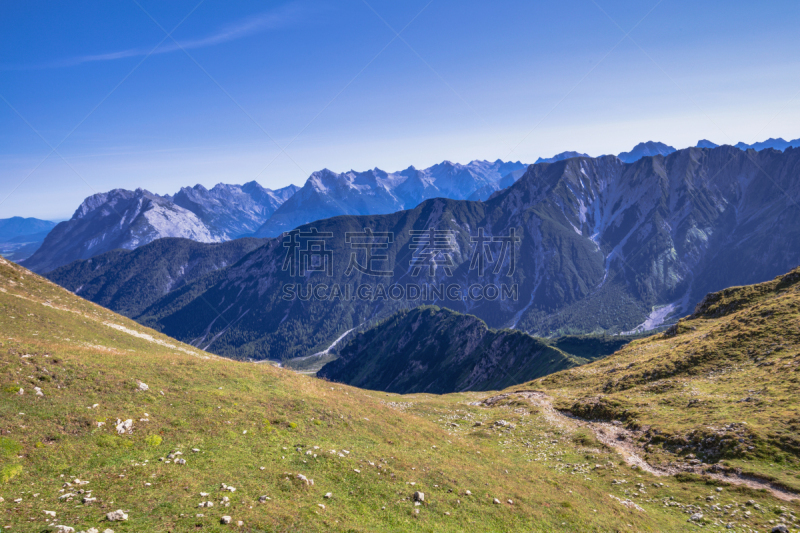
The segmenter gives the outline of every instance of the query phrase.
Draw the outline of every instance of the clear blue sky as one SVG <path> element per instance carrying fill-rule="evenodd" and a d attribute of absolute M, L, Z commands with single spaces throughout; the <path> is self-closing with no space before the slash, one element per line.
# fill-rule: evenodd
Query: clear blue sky
<path fill-rule="evenodd" d="M 707 137 L 717 143 L 753 142 L 771 137 L 800 138 L 800 6 L 799 2 L 565 0 L 553 2 L 514 0 L 320 0 L 257 2 L 209 0 L 57 2 L 35 1 L 0 3 L 0 219 L 15 215 L 67 219 L 86 195 L 115 188 L 142 188 L 170 194 L 185 185 L 256 181 L 269 188 L 304 182 L 310 172 L 326 167 L 338 171 L 379 167 L 389 171 L 439 162 L 502 158 L 528 162 L 569 149 L 596 155 L 626 151 L 639 141 L 659 140 L 681 148 Z"/>

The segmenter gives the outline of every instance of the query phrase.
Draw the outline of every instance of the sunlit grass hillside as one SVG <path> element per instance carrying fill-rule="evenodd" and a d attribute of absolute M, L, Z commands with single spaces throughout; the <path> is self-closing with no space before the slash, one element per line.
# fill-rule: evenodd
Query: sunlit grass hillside
<path fill-rule="evenodd" d="M 769 493 L 702 479 L 657 477 L 629 467 L 613 448 L 601 444 L 590 433 L 553 419 L 548 410 L 524 401 L 480 402 L 492 394 L 398 396 L 341 386 L 274 367 L 229 361 L 186 346 L 75 296 L 17 266 L 0 259 L 0 529 L 23 532 L 111 529 L 117 532 L 266 531 L 498 531 L 685 531 L 690 528 L 725 529 L 712 515 L 691 521 L 710 496 L 741 511 L 735 520 L 762 531 L 782 514 L 799 512 L 797 504 L 774 499 Z M 110 522 L 106 515 L 121 509 L 128 520 Z M 674 405 L 680 415 L 686 406 Z"/>

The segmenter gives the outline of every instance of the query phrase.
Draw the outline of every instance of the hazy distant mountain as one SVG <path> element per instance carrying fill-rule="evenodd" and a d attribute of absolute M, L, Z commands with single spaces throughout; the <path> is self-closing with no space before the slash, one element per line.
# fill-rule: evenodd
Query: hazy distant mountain
<path fill-rule="evenodd" d="M 696 146 L 699 148 L 716 148 L 720 145 L 718 145 L 708 140 L 699 140 Z"/>
<path fill-rule="evenodd" d="M 55 222 L 33 218 L 12 217 L 7 219 L 0 219 L 0 242 L 8 242 L 18 237 L 49 232 L 52 228 L 56 226 Z"/>
<path fill-rule="evenodd" d="M 549 158 L 541 158 L 537 159 L 536 163 L 552 163 L 576 157 L 591 157 L 586 154 L 573 151 L 566 151 Z"/>
<path fill-rule="evenodd" d="M 18 262 L 25 259 L 34 253 L 41 245 L 46 236 L 57 223 L 49 221 L 32 218 L 14 217 L 0 220 L 0 254 L 7 258 Z"/>
<path fill-rule="evenodd" d="M 193 213 L 173 203 L 169 200 L 141 189 L 134 191 L 117 189 L 109 192 L 93 195 L 84 201 L 69 221 L 61 222 L 48 234 L 42 245 L 31 257 L 24 261 L 24 266 L 38 273 L 48 272 L 58 267 L 79 259 L 87 259 L 95 255 L 115 249 L 133 249 L 163 237 L 182 237 L 201 242 L 222 242 L 225 236 L 211 230 Z"/>
<path fill-rule="evenodd" d="M 630 152 L 620 153 L 617 157 L 622 161 L 628 163 L 632 163 L 637 161 L 644 157 L 647 157 L 659 155 L 665 156 L 675 152 L 675 148 L 660 142 L 647 141 L 649 142 L 637 144 Z"/>
<path fill-rule="evenodd" d="M 783 151 L 790 147 L 796 148 L 800 147 L 800 138 L 792 141 L 787 141 L 781 138 L 775 139 L 771 138 L 765 141 L 752 144 L 748 144 L 741 142 L 735 145 L 738 148 L 742 150 L 753 149 L 757 151 L 760 151 L 767 148 L 772 148 L 781 151 Z"/>
<path fill-rule="evenodd" d="M 213 232 L 227 239 L 233 239 L 244 236 L 251 235 L 261 227 L 280 206 L 300 188 L 292 185 L 274 191 L 263 187 L 253 180 L 243 185 L 218 184 L 210 190 L 200 185 L 182 188 L 179 192 L 170 198 L 175 204 L 192 212 Z"/>
<path fill-rule="evenodd" d="M 466 165 L 456 164 L 446 161 L 423 170 L 418 170 L 412 166 L 400 172 L 388 173 L 378 168 L 363 172 L 351 171 L 339 174 L 326 169 L 312 174 L 302 188 L 277 209 L 270 219 L 254 234 L 258 237 L 273 237 L 312 221 L 342 215 L 384 214 L 414 207 L 425 200 L 437 197 L 456 199 L 466 199 L 483 187 L 496 184 L 505 176 L 527 166 L 519 162 L 505 162 L 498 160 L 494 162 L 474 161 Z"/>
<path fill-rule="evenodd" d="M 157 300 L 168 293 L 195 281 L 210 273 L 234 264 L 246 254 L 264 244 L 263 240 L 251 238 L 237 239 L 223 243 L 202 243 L 180 238 L 163 238 L 139 247 L 135 250 L 113 250 L 85 260 L 76 261 L 49 272 L 46 277 L 72 292 L 112 310 L 131 317 L 136 317 Z"/>
<path fill-rule="evenodd" d="M 688 148 L 667 156 L 646 157 L 628 165 L 613 156 L 571 159 L 551 164 L 531 165 L 523 177 L 482 203 L 434 198 L 406 211 L 383 215 L 343 216 L 316 221 L 313 228 L 334 235 L 324 243 L 331 256 L 332 270 L 293 274 L 285 269 L 287 254 L 286 239 L 272 239 L 232 267 L 219 271 L 216 283 L 193 291 L 192 301 L 159 301 L 151 308 L 159 318 L 153 323 L 168 335 L 205 347 L 232 358 L 290 358 L 324 348 L 348 329 L 382 319 L 403 308 L 429 303 L 478 316 L 491 327 L 513 327 L 539 336 L 648 329 L 687 313 L 706 293 L 730 286 L 767 280 L 800 264 L 800 212 L 793 206 L 800 195 L 800 150 L 745 152 L 727 145 L 714 149 Z M 369 285 L 382 284 L 453 284 L 463 296 L 473 284 L 518 284 L 519 299 L 466 299 L 430 295 L 425 299 L 283 299 L 284 284 Z M 347 267 L 354 249 L 344 235 L 366 229 L 394 234 L 380 269 L 389 273 L 375 277 Z M 412 232 L 433 229 L 452 232 L 448 263 L 441 257 L 432 275 L 413 271 L 415 252 Z M 509 255 L 500 255 L 500 244 L 492 244 L 490 261 L 503 261 L 497 273 L 490 269 L 483 275 L 473 268 L 479 227 L 488 235 L 507 236 L 513 227 L 519 239 L 515 269 L 511 272 Z"/>

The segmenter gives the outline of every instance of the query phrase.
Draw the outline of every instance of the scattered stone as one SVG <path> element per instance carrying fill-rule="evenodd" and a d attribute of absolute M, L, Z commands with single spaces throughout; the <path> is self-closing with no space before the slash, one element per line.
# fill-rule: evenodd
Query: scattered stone
<path fill-rule="evenodd" d="M 206 501 L 198 504 L 198 507 L 205 507 L 209 508 L 214 506 L 213 502 L 211 501 Z"/>
<path fill-rule="evenodd" d="M 128 520 L 128 514 L 121 510 L 117 510 L 112 512 L 107 513 L 106 518 L 109 521 L 124 521 Z"/>
<path fill-rule="evenodd" d="M 313 480 L 308 479 L 307 477 L 301 474 L 298 474 L 296 477 L 306 485 L 313 485 Z"/>
<path fill-rule="evenodd" d="M 470 490 L 466 490 L 465 493 L 465 495 L 469 495 L 468 496 L 472 494 Z"/>
<path fill-rule="evenodd" d="M 117 419 L 115 428 L 118 434 L 131 433 L 133 428 L 133 419 L 128 419 L 124 421 Z"/>
<path fill-rule="evenodd" d="M 319 507 L 324 510 L 326 509 L 326 506 L 323 504 L 319 503 L 318 505 L 317 503 L 318 507 Z"/>
<path fill-rule="evenodd" d="M 414 501 L 419 502 L 421 503 L 425 501 L 425 496 L 423 492 L 417 491 L 416 491 L 413 496 Z"/>
<path fill-rule="evenodd" d="M 507 502 L 509 505 L 513 505 L 513 501 L 512 499 L 508 499 Z"/>
<path fill-rule="evenodd" d="M 149 386 L 146 384 L 140 381 L 137 381 L 139 390 L 144 392 L 149 390 Z"/>
<path fill-rule="evenodd" d="M 501 504 L 500 500 L 496 498 L 494 498 L 493 501 L 493 503 L 498 505 Z"/>
<path fill-rule="evenodd" d="M 695 513 L 690 516 L 690 520 L 693 521 L 701 521 L 703 518 L 703 514 L 701 513 Z"/>
<path fill-rule="evenodd" d="M 230 524 L 232 520 L 232 518 L 231 517 L 226 515 L 221 517 L 220 522 L 222 524 Z"/>
<path fill-rule="evenodd" d="M 174 460 L 175 464 L 184 465 L 186 464 L 186 460 L 182 458 L 181 458 Z"/>
<path fill-rule="evenodd" d="M 329 499 L 331 499 L 333 495 L 331 492 L 329 492 L 324 495 L 324 498 Z"/>
<path fill-rule="evenodd" d="M 44 396 L 44 395 L 41 388 L 39 387 L 34 387 L 34 390 L 37 396 Z"/>
<path fill-rule="evenodd" d="M 263 503 L 272 499 L 265 495 L 264 495 L 260 497 L 259 498 L 259 502 Z"/>
<path fill-rule="evenodd" d="M 785 525 L 781 524 L 772 528 L 771 532 L 774 533 L 789 533 L 789 528 Z"/>
<path fill-rule="evenodd" d="M 57 525 L 56 527 L 55 525 L 56 531 L 63 533 L 74 533 L 75 529 L 72 527 L 67 526 L 63 525 Z"/>
<path fill-rule="evenodd" d="M 44 513 L 49 516 L 55 517 L 56 516 L 56 512 L 52 511 L 45 510 Z"/>

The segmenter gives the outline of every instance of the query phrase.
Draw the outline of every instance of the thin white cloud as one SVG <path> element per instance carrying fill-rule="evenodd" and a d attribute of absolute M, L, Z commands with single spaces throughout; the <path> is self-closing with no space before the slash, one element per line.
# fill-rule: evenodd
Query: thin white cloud
<path fill-rule="evenodd" d="M 267 12 L 261 13 L 225 26 L 212 34 L 198 39 L 178 40 L 168 39 L 152 53 L 152 55 L 169 53 L 184 49 L 194 49 L 212 46 L 232 41 L 270 30 L 282 28 L 306 19 L 309 14 L 307 9 L 299 7 L 297 3 L 292 3 Z M 134 57 L 141 57 L 151 53 L 152 48 L 134 48 L 108 53 L 85 55 L 43 64 L 23 66 L 1 66 L 0 70 L 27 70 L 70 67 L 88 63 L 110 61 Z"/>

